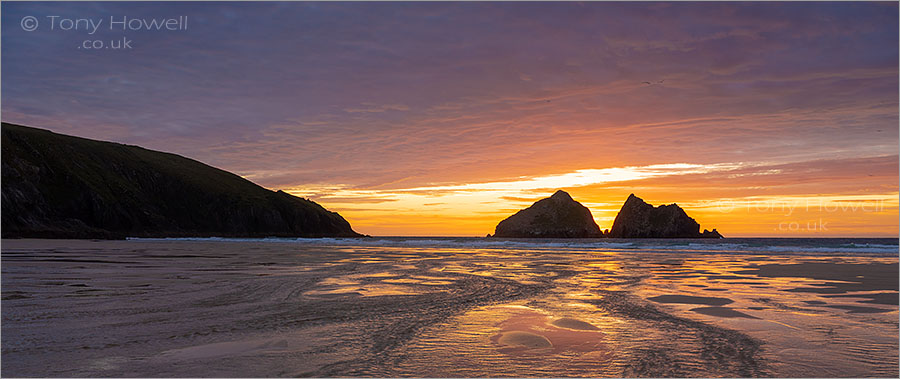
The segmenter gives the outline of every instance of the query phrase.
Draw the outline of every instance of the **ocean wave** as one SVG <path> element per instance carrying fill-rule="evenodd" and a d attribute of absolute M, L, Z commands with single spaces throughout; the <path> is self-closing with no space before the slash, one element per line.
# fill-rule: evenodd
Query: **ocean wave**
<path fill-rule="evenodd" d="M 209 237 L 211 238 L 128 238 L 133 241 L 199 241 L 277 243 L 323 246 L 361 247 L 429 248 L 464 249 L 510 249 L 571 252 L 621 251 L 642 252 L 669 252 L 678 251 L 702 253 L 769 254 L 838 254 L 897 255 L 900 251 L 899 245 L 870 242 L 822 239 L 757 239 L 743 238 L 733 242 L 724 242 L 720 240 L 620 240 L 614 241 L 580 240 L 534 240 L 528 239 L 518 240 L 475 238 L 404 238 L 400 237 L 380 238 L 234 238 Z"/>
<path fill-rule="evenodd" d="M 791 252 L 796 251 L 800 252 L 821 253 L 889 253 L 898 254 L 898 245 L 886 245 L 881 247 L 804 247 L 782 246 L 773 246 L 765 247 L 764 251 L 779 252 Z"/>

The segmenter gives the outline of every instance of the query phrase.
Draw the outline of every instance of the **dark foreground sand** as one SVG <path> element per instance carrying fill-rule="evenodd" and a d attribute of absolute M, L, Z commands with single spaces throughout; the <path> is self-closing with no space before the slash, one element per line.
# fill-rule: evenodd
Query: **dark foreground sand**
<path fill-rule="evenodd" d="M 2 376 L 248 376 L 475 376 L 736 377 L 759 376 L 795 377 L 870 376 L 897 377 L 897 257 L 741 256 L 684 253 L 564 252 L 506 248 L 488 249 L 308 245 L 270 242 L 66 241 L 10 240 L 2 241 Z"/>

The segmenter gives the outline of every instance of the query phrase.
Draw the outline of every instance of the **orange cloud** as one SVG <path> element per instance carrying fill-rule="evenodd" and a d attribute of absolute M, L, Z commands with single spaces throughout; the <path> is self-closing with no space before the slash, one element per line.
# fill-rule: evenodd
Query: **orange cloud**
<path fill-rule="evenodd" d="M 300 196 L 308 196 L 325 205 L 340 212 L 361 232 L 378 235 L 424 235 L 477 236 L 492 232 L 497 222 L 561 187 L 591 209 L 600 228 L 609 228 L 624 199 L 633 191 L 652 204 L 679 203 L 706 228 L 716 228 L 731 236 L 889 236 L 897 233 L 898 191 L 888 180 L 896 180 L 897 156 L 816 161 L 777 165 L 747 163 L 706 165 L 670 164 L 600 169 L 583 169 L 568 173 L 518 179 L 509 181 L 385 189 L 355 189 L 348 186 L 294 188 L 287 191 Z M 832 192 L 811 193 L 812 188 L 827 189 Z M 863 169 L 871 173 L 860 179 L 858 171 Z"/>

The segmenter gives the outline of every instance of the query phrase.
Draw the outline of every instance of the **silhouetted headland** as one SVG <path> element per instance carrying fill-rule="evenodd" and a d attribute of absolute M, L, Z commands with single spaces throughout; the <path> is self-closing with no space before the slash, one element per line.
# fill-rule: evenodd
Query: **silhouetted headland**
<path fill-rule="evenodd" d="M 312 201 L 296 197 L 284 192 L 265 189 L 239 176 L 178 155 L 149 150 L 139 147 L 63 135 L 41 129 L 2 123 L 2 238 L 100 238 L 155 237 L 360 237 L 344 218 Z"/>

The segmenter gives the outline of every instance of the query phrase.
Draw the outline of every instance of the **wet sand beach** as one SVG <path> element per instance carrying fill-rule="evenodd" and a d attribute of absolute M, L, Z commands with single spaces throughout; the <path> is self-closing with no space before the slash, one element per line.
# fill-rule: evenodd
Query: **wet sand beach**
<path fill-rule="evenodd" d="M 7 376 L 413 376 L 440 377 L 487 376 L 690 377 L 896 377 L 898 364 L 897 255 L 856 255 L 841 253 L 752 254 L 715 251 L 654 251 L 513 244 L 499 245 L 445 243 L 349 241 L 298 243 L 271 241 L 81 241 L 3 240 L 2 245 L 2 375 Z"/>

